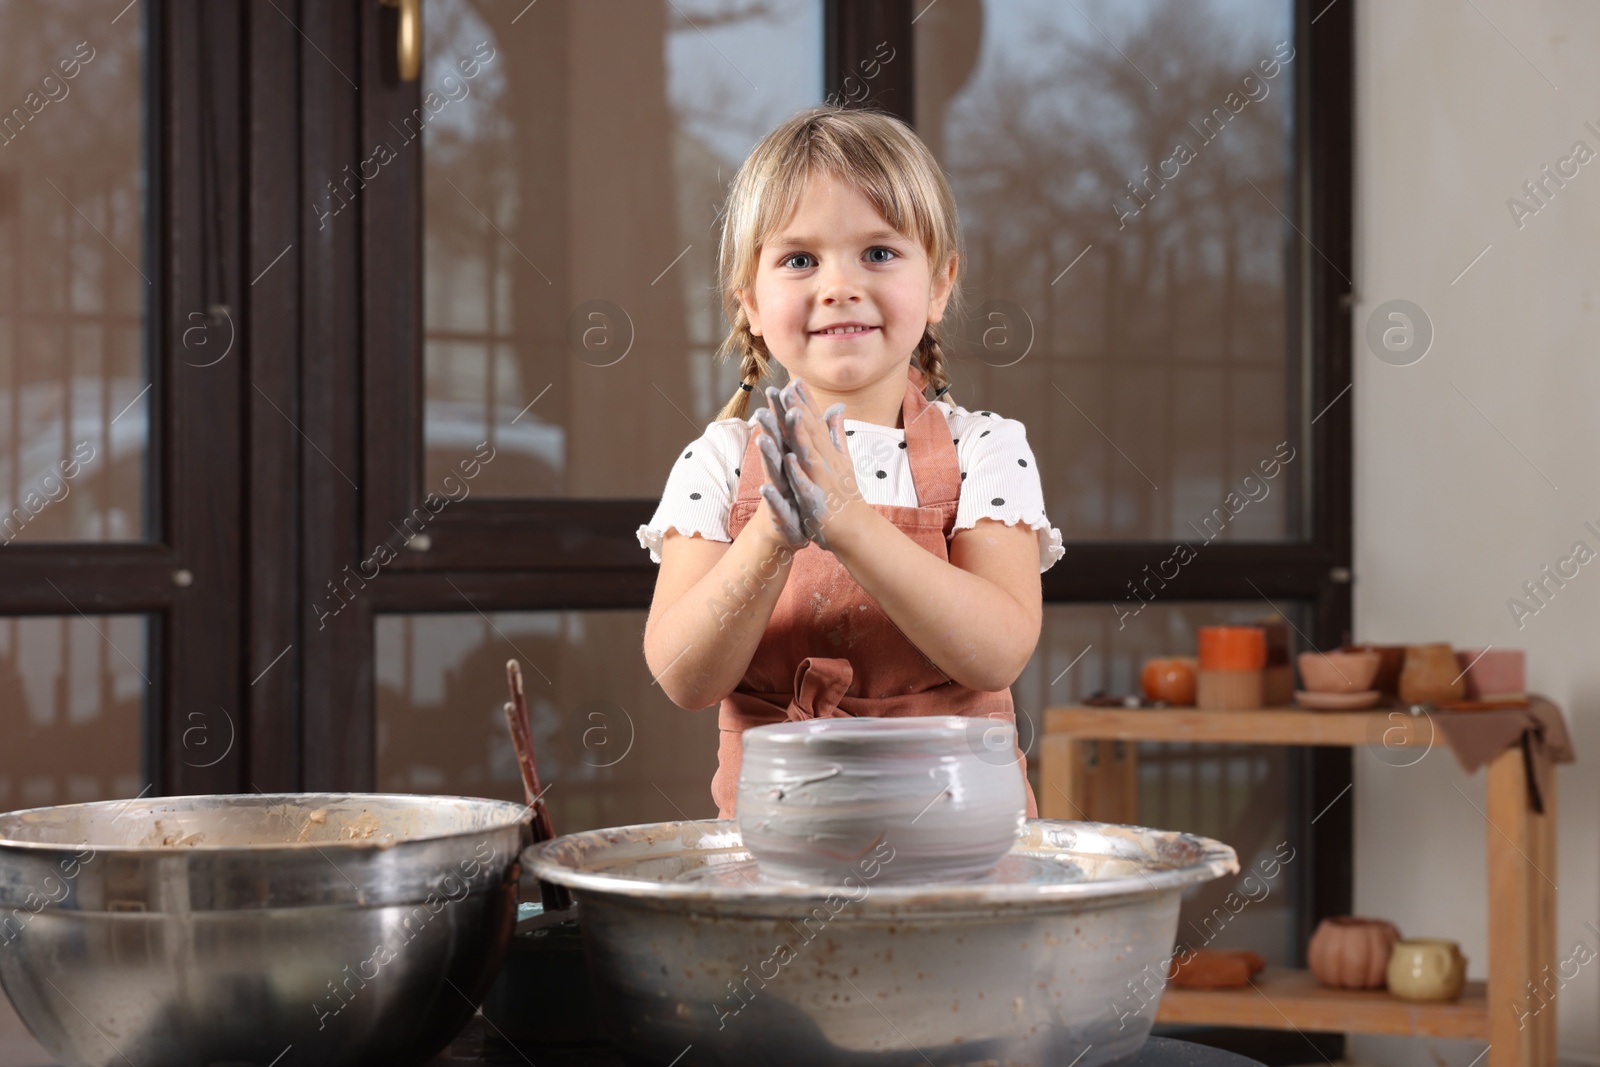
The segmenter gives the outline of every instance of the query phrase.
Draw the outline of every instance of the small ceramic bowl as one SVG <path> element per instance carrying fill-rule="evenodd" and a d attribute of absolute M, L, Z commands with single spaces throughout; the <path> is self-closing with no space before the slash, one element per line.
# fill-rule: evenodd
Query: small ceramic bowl
<path fill-rule="evenodd" d="M 1314 692 L 1341 693 L 1357 693 L 1371 689 L 1381 662 L 1381 654 L 1375 650 L 1356 651 L 1304 652 L 1298 656 L 1298 665 L 1305 689 Z"/>
<path fill-rule="evenodd" d="M 1391 994 L 1405 1000 L 1421 1002 L 1438 1002 L 1454 1000 L 1459 996 L 1464 985 L 1467 961 L 1460 952 L 1458 943 L 1450 940 L 1420 938 L 1399 940 L 1392 947 L 1386 970 L 1387 985 Z"/>
<path fill-rule="evenodd" d="M 736 808 L 741 837 L 767 880 L 792 884 L 843 885 L 871 862 L 876 885 L 983 879 L 1014 844 L 1024 827 L 1026 801 L 1013 721 L 987 717 L 917 716 L 888 718 L 840 717 L 783 723 L 746 730 Z"/>

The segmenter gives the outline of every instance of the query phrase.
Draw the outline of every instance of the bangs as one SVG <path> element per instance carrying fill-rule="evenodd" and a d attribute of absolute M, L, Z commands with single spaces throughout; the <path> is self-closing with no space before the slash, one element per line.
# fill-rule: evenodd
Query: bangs
<path fill-rule="evenodd" d="M 818 145 L 817 149 L 791 164 L 779 164 L 771 178 L 757 186 L 756 207 L 752 221 L 751 264 L 795 211 L 805 187 L 811 179 L 834 180 L 857 191 L 894 231 L 919 245 L 931 261 L 936 250 L 933 225 L 906 183 L 894 181 L 884 169 L 874 166 L 850 166 L 848 159 L 838 159 Z"/>

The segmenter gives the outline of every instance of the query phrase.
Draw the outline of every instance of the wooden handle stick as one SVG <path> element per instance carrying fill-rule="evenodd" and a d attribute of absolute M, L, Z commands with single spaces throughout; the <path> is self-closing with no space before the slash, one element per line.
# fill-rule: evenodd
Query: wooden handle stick
<path fill-rule="evenodd" d="M 506 665 L 508 686 L 512 699 L 505 704 L 504 710 L 523 783 L 526 803 L 534 811 L 533 838 L 535 843 L 551 840 L 555 836 L 537 770 L 529 718 L 520 666 L 514 658 Z M 541 881 L 539 883 L 545 911 L 562 910 L 571 906 L 572 900 L 566 888 Z"/>

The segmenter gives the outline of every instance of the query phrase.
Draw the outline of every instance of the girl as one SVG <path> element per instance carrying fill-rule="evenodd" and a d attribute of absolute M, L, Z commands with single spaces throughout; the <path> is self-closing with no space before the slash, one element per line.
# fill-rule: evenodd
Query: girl
<path fill-rule="evenodd" d="M 719 768 L 710 785 L 721 818 L 733 818 L 744 729 L 790 719 L 855 715 L 979 715 L 1015 722 L 1009 688 L 1031 656 L 1041 631 L 1041 573 L 1063 554 L 1060 536 L 1045 517 L 1040 480 L 1021 422 L 954 406 L 939 330 L 948 303 L 959 300 L 960 238 L 954 200 L 935 158 L 906 124 L 880 113 L 820 106 L 790 118 L 760 141 L 734 178 L 723 218 L 718 281 L 732 330 L 720 354 L 739 353 L 741 386 L 716 419 L 675 461 L 656 514 L 637 536 L 661 567 L 644 636 L 646 663 L 670 699 L 685 710 L 719 703 Z M 788 386 L 764 389 L 765 405 L 746 420 L 749 396 L 775 363 L 788 372 Z M 982 756 L 1026 765 L 1020 748 Z M 1026 815 L 1038 816 L 1030 788 Z"/>

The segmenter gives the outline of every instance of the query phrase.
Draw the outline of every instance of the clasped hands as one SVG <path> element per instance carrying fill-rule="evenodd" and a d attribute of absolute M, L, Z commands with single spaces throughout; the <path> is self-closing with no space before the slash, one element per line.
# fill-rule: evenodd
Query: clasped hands
<path fill-rule="evenodd" d="M 798 550 L 812 540 L 825 550 L 835 550 L 828 533 L 840 515 L 862 499 L 843 429 L 844 403 L 835 403 L 819 415 L 809 391 L 797 378 L 781 390 L 768 386 L 765 391 L 768 407 L 755 411 L 759 447 L 768 479 L 759 489 L 773 515 L 779 536 L 790 550 Z"/>

